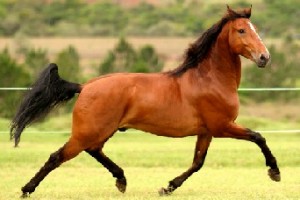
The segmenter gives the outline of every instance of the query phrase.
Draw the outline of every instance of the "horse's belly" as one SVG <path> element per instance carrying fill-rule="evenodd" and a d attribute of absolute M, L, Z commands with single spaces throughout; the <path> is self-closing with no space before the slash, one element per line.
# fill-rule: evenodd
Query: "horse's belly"
<path fill-rule="evenodd" d="M 138 120 L 135 122 L 130 122 L 126 125 L 125 126 L 152 133 L 156 135 L 162 136 L 173 137 L 182 137 L 194 135 L 197 135 L 206 130 L 205 129 L 205 128 L 199 119 L 191 117 L 185 116 L 184 115 L 179 117 L 176 117 L 171 115 L 168 117 L 164 117 L 162 116 L 158 118 L 154 116 L 150 119 L 142 119 Z"/>

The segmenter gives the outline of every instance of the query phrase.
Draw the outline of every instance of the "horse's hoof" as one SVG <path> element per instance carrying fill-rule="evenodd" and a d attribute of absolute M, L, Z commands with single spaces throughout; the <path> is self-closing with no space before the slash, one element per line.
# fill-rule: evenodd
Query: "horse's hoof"
<path fill-rule="evenodd" d="M 172 193 L 168 190 L 164 188 L 161 188 L 158 192 L 160 196 L 167 196 L 171 194 Z"/>
<path fill-rule="evenodd" d="M 30 193 L 29 192 L 26 192 L 22 193 L 23 194 L 19 197 L 22 198 L 26 198 L 30 197 Z"/>
<path fill-rule="evenodd" d="M 269 177 L 270 175 L 271 180 L 278 182 L 282 179 L 281 178 L 280 174 L 279 169 L 269 169 L 268 172 Z"/>
<path fill-rule="evenodd" d="M 116 181 L 116 186 L 120 192 L 125 193 L 126 189 L 127 182 L 125 176 L 124 178 L 118 179 Z"/>

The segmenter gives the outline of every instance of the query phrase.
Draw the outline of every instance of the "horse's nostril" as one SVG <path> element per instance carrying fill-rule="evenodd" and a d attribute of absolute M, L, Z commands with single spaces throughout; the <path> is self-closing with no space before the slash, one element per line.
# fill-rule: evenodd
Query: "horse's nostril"
<path fill-rule="evenodd" d="M 263 61 L 267 60 L 266 56 L 263 54 L 261 54 L 260 59 L 262 61 Z"/>
<path fill-rule="evenodd" d="M 265 67 L 268 62 L 269 62 L 270 56 L 268 53 L 261 53 L 258 57 L 256 61 L 259 67 Z"/>

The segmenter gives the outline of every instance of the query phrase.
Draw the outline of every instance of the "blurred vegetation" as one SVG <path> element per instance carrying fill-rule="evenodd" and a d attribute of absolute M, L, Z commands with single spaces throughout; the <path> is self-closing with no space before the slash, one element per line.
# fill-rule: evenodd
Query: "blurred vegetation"
<path fill-rule="evenodd" d="M 20 64 L 17 63 L 14 58 L 11 57 L 7 49 L 4 49 L 0 54 L 0 72 L 1 76 L 0 83 L 1 87 L 17 87 L 21 85 L 24 86 L 29 85 L 30 81 L 30 76 L 28 72 L 24 69 L 24 65 Z M 0 114 L 1 117 L 11 117 L 13 112 L 14 113 L 16 108 L 15 107 L 21 96 L 23 92 L 21 91 L 13 91 L 15 92 L 7 91 L 0 91 L 0 103 L 1 107 Z"/>
<path fill-rule="evenodd" d="M 67 79 L 71 77 L 72 81 L 75 82 L 79 82 L 82 80 L 81 75 L 82 74 L 80 66 L 80 58 L 78 53 L 76 49 L 71 45 L 65 49 L 60 52 L 57 56 L 55 60 L 55 62 L 59 67 L 59 73 L 62 78 Z"/>
<path fill-rule="evenodd" d="M 265 69 L 261 70 L 257 69 L 257 66 L 254 64 L 245 68 L 243 73 L 242 82 L 242 87 L 249 88 L 277 88 L 291 88 L 299 86 L 298 83 L 300 76 L 300 70 L 297 69 L 300 64 L 300 59 L 298 59 L 300 56 L 300 46 L 296 44 L 294 40 L 289 37 L 284 40 L 284 51 L 280 51 L 278 47 L 272 46 L 269 49 L 271 56 L 271 63 Z M 300 92 L 269 92 L 264 91 L 262 92 L 241 93 L 243 95 L 259 101 L 266 100 L 282 100 L 287 101 L 295 98 L 300 96 Z"/>
<path fill-rule="evenodd" d="M 31 82 L 35 81 L 35 79 L 39 74 L 41 68 L 46 66 L 49 62 L 49 60 L 47 57 L 47 50 L 43 49 L 35 49 L 31 48 L 24 51 L 24 55 L 25 59 L 24 63 L 25 67 L 29 72 L 31 78 Z"/>
<path fill-rule="evenodd" d="M 205 30 L 223 14 L 226 8 L 225 3 L 221 2 L 217 3 L 208 3 L 204 1 L 169 1 L 172 3 L 162 6 L 154 6 L 146 3 L 142 3 L 134 7 L 126 8 L 111 1 L 99 1 L 95 3 L 86 3 L 82 0 L 55 0 L 51 1 L 41 0 L 2 0 L 0 3 L 0 36 L 12 36 L 18 34 L 30 36 L 116 36 L 124 35 L 129 36 L 186 36 L 197 35 Z M 299 37 L 300 23 L 298 19 L 300 15 L 300 1 L 296 0 L 279 1 L 275 0 L 257 0 L 253 6 L 254 15 L 253 20 L 265 35 L 278 37 L 283 34 L 290 34 L 295 37 Z M 251 3 L 237 0 L 230 5 L 235 8 L 242 7 L 248 7 Z"/>
<path fill-rule="evenodd" d="M 108 54 L 101 64 L 99 68 L 100 74 L 103 74 L 117 72 L 141 72 L 145 73 L 154 72 L 160 72 L 163 67 L 163 62 L 159 58 L 154 48 L 150 45 L 144 45 L 140 50 L 135 50 L 131 44 L 124 38 L 120 38 L 119 42 L 116 46 L 112 51 L 108 52 Z"/>

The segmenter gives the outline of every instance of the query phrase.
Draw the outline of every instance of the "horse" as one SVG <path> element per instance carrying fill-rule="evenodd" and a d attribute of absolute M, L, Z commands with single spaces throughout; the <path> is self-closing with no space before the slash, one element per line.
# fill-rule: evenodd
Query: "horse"
<path fill-rule="evenodd" d="M 42 180 L 53 170 L 84 151 L 94 158 L 106 168 L 116 180 L 116 186 L 119 191 L 125 193 L 127 182 L 123 169 L 102 152 L 104 145 L 118 130 L 125 131 L 130 128 L 139 130 L 161 136 L 182 138 L 188 136 L 196 136 L 197 138 L 192 164 L 185 172 L 171 180 L 166 188 L 162 187 L 159 191 L 159 195 L 170 195 L 179 187 L 194 173 L 200 170 L 204 163 L 208 149 L 213 138 L 233 138 L 253 142 L 259 147 L 264 155 L 269 177 L 274 181 L 279 182 L 281 178 L 276 159 L 271 152 L 264 137 L 259 133 L 238 125 L 235 121 L 238 115 L 239 104 L 238 89 L 241 77 L 241 56 L 251 60 L 260 68 L 264 68 L 270 60 L 270 54 L 258 34 L 256 28 L 250 20 L 252 7 L 238 10 L 234 10 L 227 6 L 227 11 L 223 17 L 190 45 L 185 52 L 182 63 L 175 69 L 165 72 L 143 74 L 145 73 L 119 73 L 104 75 L 90 80 L 83 84 L 74 83 L 61 78 L 58 73 L 58 66 L 53 63 L 48 65 L 24 97 L 12 122 L 10 133 L 17 147 L 20 140 L 21 134 L 25 127 L 45 116 L 55 107 L 71 99 L 78 93 L 72 115 L 72 129 L 70 138 L 63 146 L 51 155 L 44 165 L 22 189 L 22 196 L 26 197 L 33 193 Z"/>

